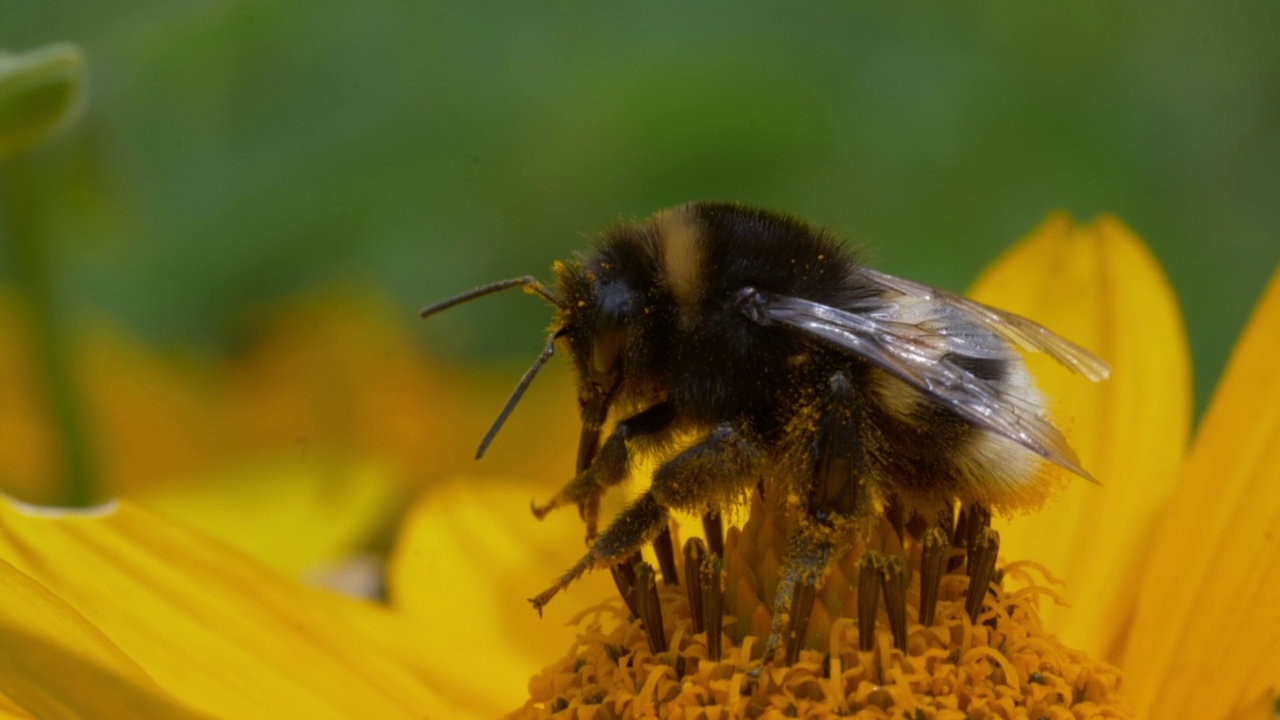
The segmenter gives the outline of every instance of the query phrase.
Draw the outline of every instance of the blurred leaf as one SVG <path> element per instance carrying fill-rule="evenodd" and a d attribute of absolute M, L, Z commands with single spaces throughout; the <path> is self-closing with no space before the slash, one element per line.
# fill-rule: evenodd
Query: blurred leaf
<path fill-rule="evenodd" d="M 69 44 L 58 44 L 43 47 L 26 53 L 16 54 L 0 51 L 0 162 L 36 145 L 54 130 L 67 122 L 81 105 L 85 72 L 85 59 L 79 47 Z"/>

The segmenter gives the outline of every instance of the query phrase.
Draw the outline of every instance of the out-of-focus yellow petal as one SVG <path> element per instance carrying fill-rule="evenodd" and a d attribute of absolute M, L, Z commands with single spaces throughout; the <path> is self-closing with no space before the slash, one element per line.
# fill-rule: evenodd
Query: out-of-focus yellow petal
<path fill-rule="evenodd" d="M 229 366 L 225 375 L 225 401 L 231 438 L 241 454 L 273 453 L 304 441 L 315 453 L 355 453 L 387 463 L 397 478 L 418 489 L 475 469 L 472 451 L 505 401 L 524 367 L 498 372 L 457 372 L 433 364 L 422 354 L 396 318 L 404 312 L 384 296 L 347 290 L 321 293 L 275 309 L 261 319 L 262 340 Z M 484 473 L 567 479 L 577 449 L 576 396 L 560 364 L 553 364 L 541 374 L 484 459 Z"/>
<path fill-rule="evenodd" d="M 102 718 L 107 717 L 194 718 L 203 716 L 180 705 L 104 635 L 38 583 L 0 559 L 0 648 L 0 694 L 0 717 Z"/>
<path fill-rule="evenodd" d="M 336 609 L 333 601 L 321 591 L 306 588 L 232 550 L 165 521 L 127 503 L 96 514 L 68 514 L 0 502 L 0 558 L 46 589 L 54 602 L 64 602 L 180 703 L 225 717 L 246 718 L 453 717 L 447 706 L 406 664 L 359 632 L 360 624 Z M 89 661 L 108 651 L 80 643 L 67 648 Z M 0 686 L 0 691 L 15 697 L 12 689 Z"/>
<path fill-rule="evenodd" d="M 215 537 L 295 577 L 359 553 L 391 526 L 390 520 L 398 514 L 397 505 L 402 505 L 402 487 L 382 467 L 370 462 L 357 463 L 312 455 L 301 448 L 290 456 L 267 459 L 209 477 L 160 485 L 139 492 L 135 502 Z"/>
<path fill-rule="evenodd" d="M 428 494 L 410 513 L 396 547 L 389 580 L 393 606 L 411 620 L 409 624 L 428 658 L 439 658 L 440 666 L 431 668 L 433 676 L 444 678 L 489 703 L 480 708 L 492 717 L 520 706 L 528 696 L 527 683 L 540 669 L 571 646 L 575 633 L 564 625 L 572 615 L 616 593 L 608 572 L 593 572 L 551 603 L 540 620 L 526 599 L 544 589 L 585 552 L 583 525 L 573 508 L 563 508 L 539 522 L 530 514 L 531 485 L 463 480 Z"/>
<path fill-rule="evenodd" d="M 1028 355 L 1027 362 L 1049 400 L 1054 422 L 1065 431 L 1085 467 L 1100 481 L 1101 487 L 1072 476 L 1068 487 L 1036 514 L 1000 522 L 1005 557 L 1034 558 L 1064 579 L 1071 610 L 1046 613 L 1046 622 L 1069 644 L 1096 655 L 1113 658 L 1130 614 L 1138 562 L 1156 515 L 1170 494 L 1187 441 L 1192 403 L 1189 351 L 1177 300 L 1159 265 L 1138 237 L 1117 219 L 1105 216 L 1080 227 L 1065 215 L 1055 215 L 1006 254 L 976 284 L 971 296 L 985 303 L 1024 315 L 1099 355 L 1112 366 L 1111 379 L 1093 385 L 1042 355 Z"/>
<path fill-rule="evenodd" d="M 1175 493 L 1153 539 L 1125 661 L 1133 697 L 1148 718 L 1225 717 L 1228 709 L 1280 691 L 1280 374 L 1276 371 L 1280 348 L 1280 276 L 1275 275 L 1232 358 L 1208 410 Z"/>
<path fill-rule="evenodd" d="M 29 720 L 35 717 L 17 704 L 14 700 L 0 693 L 0 720 Z"/>
<path fill-rule="evenodd" d="M 218 395 L 211 366 L 174 352 L 160 352 L 125 332 L 105 324 L 92 327 L 79 336 L 75 350 L 75 374 L 86 417 L 93 469 L 101 496 L 112 497 L 176 478 L 192 477 L 220 464 L 231 450 L 226 443 L 226 431 L 216 413 Z"/>
<path fill-rule="evenodd" d="M 28 720 L 35 717 L 21 707 L 12 699 L 0 692 L 0 720 Z"/>

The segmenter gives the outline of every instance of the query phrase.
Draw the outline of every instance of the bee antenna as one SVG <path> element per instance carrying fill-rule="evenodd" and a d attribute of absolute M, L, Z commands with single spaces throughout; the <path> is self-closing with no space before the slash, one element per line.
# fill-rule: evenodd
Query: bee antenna
<path fill-rule="evenodd" d="M 522 286 L 528 291 L 539 295 L 557 307 L 563 307 L 562 302 L 556 297 L 538 280 L 532 276 L 525 276 L 495 282 L 475 288 L 471 290 L 428 306 L 420 311 L 420 317 L 425 318 L 471 300 L 518 286 Z"/>
<path fill-rule="evenodd" d="M 561 329 L 551 335 L 544 349 L 532 365 L 524 374 L 481 442 L 476 453 L 476 459 L 482 458 L 490 444 L 513 410 L 534 378 L 545 363 L 553 356 L 555 343 L 565 332 Z"/>

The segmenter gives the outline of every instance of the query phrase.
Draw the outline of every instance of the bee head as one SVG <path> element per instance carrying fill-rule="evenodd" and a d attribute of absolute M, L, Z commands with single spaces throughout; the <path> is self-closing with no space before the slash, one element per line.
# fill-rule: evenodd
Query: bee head
<path fill-rule="evenodd" d="M 567 341 L 586 396 L 609 395 L 617 388 L 623 377 L 625 351 L 635 310 L 638 306 L 636 294 L 624 280 L 611 273 L 608 266 L 590 268 L 578 262 L 566 262 L 555 265 L 558 284 L 558 292 L 563 301 L 555 325 Z"/>

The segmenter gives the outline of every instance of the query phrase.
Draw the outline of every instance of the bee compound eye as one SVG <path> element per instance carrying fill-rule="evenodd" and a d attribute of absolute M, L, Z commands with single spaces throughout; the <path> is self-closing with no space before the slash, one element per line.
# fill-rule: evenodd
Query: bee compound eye
<path fill-rule="evenodd" d="M 622 351 L 625 345 L 627 332 L 626 323 L 629 312 L 628 298 L 618 293 L 603 294 L 597 312 L 592 337 L 590 365 L 591 381 L 602 387 L 611 388 L 616 384 L 620 371 Z"/>

